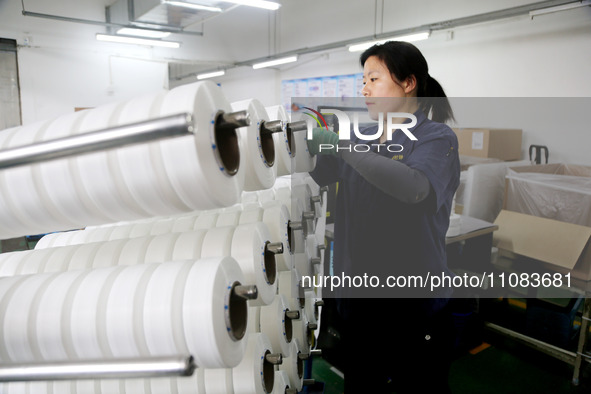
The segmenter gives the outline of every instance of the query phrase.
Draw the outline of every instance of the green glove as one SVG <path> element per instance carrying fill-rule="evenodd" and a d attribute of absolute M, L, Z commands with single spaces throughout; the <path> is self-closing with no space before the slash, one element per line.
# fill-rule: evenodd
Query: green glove
<path fill-rule="evenodd" d="M 306 137 L 309 154 L 313 156 L 318 154 L 325 155 L 330 155 L 337 156 L 337 148 L 339 140 L 337 133 L 331 131 L 324 128 L 313 128 L 313 139 L 311 140 Z"/>

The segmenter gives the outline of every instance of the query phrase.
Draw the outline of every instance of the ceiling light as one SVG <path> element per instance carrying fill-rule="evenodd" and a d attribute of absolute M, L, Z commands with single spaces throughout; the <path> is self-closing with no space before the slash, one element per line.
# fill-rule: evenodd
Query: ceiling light
<path fill-rule="evenodd" d="M 172 33 L 161 31 L 144 29 L 130 28 L 122 28 L 117 30 L 117 34 L 135 36 L 149 38 L 163 38 L 167 37 Z"/>
<path fill-rule="evenodd" d="M 529 12 L 529 16 L 532 18 L 536 16 L 562 11 L 585 6 L 591 6 L 591 0 L 583 0 L 566 4 L 552 7 L 544 8 L 532 11 Z"/>
<path fill-rule="evenodd" d="M 200 80 L 214 77 L 226 75 L 224 70 L 219 70 L 221 71 L 217 71 L 208 73 L 199 74 L 197 75 L 197 79 Z"/>
<path fill-rule="evenodd" d="M 255 7 L 271 10 L 276 10 L 280 8 L 281 4 L 274 2 L 263 0 L 223 0 L 223 1 L 241 5 L 245 5 Z"/>
<path fill-rule="evenodd" d="M 179 42 L 150 39 L 133 37 L 125 36 L 120 36 L 101 34 L 96 34 L 96 39 L 100 41 L 105 41 L 110 42 L 132 44 L 151 46 L 156 46 L 172 48 L 179 48 L 180 44 Z"/>
<path fill-rule="evenodd" d="M 164 0 L 163 2 L 170 5 L 188 8 L 205 11 L 216 12 L 222 12 L 222 9 L 218 7 L 215 7 L 203 5 L 192 3 L 180 1 Z"/>
<path fill-rule="evenodd" d="M 297 61 L 297 56 L 290 56 L 292 57 L 287 57 L 273 60 L 259 63 L 253 64 L 253 69 L 257 69 L 279 65 Z"/>
<path fill-rule="evenodd" d="M 347 48 L 351 52 L 356 52 L 365 50 L 376 44 L 382 44 L 388 41 L 401 41 L 412 42 L 424 40 L 428 39 L 430 35 L 430 32 L 423 32 L 401 36 L 393 37 L 387 39 L 377 40 L 352 45 Z"/>

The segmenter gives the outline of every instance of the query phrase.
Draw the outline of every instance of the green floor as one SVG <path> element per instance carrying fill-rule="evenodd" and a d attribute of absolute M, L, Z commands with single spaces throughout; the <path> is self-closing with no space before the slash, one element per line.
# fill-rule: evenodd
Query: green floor
<path fill-rule="evenodd" d="M 491 346 L 473 355 L 468 353 L 460 357 L 453 363 L 450 374 L 450 386 L 453 394 L 521 393 L 551 394 L 574 393 L 591 393 L 591 375 L 589 365 L 586 365 L 579 387 L 571 384 L 573 367 L 521 345 L 498 337 Z M 343 379 L 332 370 L 329 363 L 321 359 L 314 359 L 312 378 L 325 383 L 325 394 L 343 393 Z"/>

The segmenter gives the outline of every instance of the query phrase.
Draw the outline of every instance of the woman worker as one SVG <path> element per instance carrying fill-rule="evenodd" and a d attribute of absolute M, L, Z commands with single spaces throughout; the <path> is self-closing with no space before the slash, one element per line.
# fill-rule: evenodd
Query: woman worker
<path fill-rule="evenodd" d="M 408 278 L 413 275 L 453 275 L 447 268 L 445 243 L 453 197 L 459 183 L 460 170 L 457 139 L 454 133 L 444 122 L 454 118 L 449 102 L 440 84 L 429 75 L 427 62 L 419 50 L 410 43 L 392 41 L 369 48 L 361 55 L 360 62 L 363 67 L 363 93 L 370 116 L 377 121 L 382 112 L 383 134 L 378 136 L 378 125 L 360 131 L 366 135 L 376 135 L 373 141 L 362 140 L 352 135 L 351 140 L 339 141 L 337 133 L 317 127 L 308 143 L 309 151 L 319 155 L 316 168 L 311 175 L 321 187 L 339 181 L 335 218 L 334 267 L 335 275 L 376 275 L 384 285 L 388 276 Z M 379 287 L 375 289 L 339 289 L 337 307 L 344 326 L 341 336 L 344 354 L 345 393 L 420 392 L 444 393 L 449 391 L 447 379 L 453 345 L 453 327 L 449 307 L 450 289 L 417 289 L 407 284 L 405 288 Z M 408 124 L 407 133 L 397 129 L 388 141 L 387 128 L 388 112 L 397 114 L 391 123 Z M 351 149 L 362 143 L 364 149 Z"/>

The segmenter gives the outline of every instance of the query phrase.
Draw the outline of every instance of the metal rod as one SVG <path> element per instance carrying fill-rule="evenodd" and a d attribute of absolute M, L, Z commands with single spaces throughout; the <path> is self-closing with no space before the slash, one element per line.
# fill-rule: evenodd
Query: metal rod
<path fill-rule="evenodd" d="M 297 121 L 295 122 L 288 122 L 286 128 L 287 132 L 295 132 L 305 130 L 307 129 L 307 122 L 305 121 Z"/>
<path fill-rule="evenodd" d="M 274 365 L 278 365 L 282 364 L 282 355 L 281 353 L 277 353 L 275 354 L 266 354 L 265 357 L 266 361 Z"/>
<path fill-rule="evenodd" d="M 283 131 L 284 127 L 284 125 L 283 121 L 279 120 L 275 120 L 273 121 L 266 121 L 262 123 L 261 128 L 261 133 L 262 135 L 267 134 L 277 133 Z"/>
<path fill-rule="evenodd" d="M 274 254 L 283 254 L 284 252 L 283 242 L 277 242 L 275 243 L 268 243 L 266 246 L 266 252 L 270 252 Z"/>
<path fill-rule="evenodd" d="M 314 196 L 310 197 L 312 203 L 322 203 L 322 198 L 319 194 L 318 196 Z"/>
<path fill-rule="evenodd" d="M 300 312 L 295 310 L 294 311 L 290 310 L 287 310 L 285 313 L 286 317 L 291 320 L 296 320 L 300 319 Z"/>
<path fill-rule="evenodd" d="M 315 380 L 313 379 L 303 379 L 303 385 L 306 386 L 310 386 L 315 384 Z"/>
<path fill-rule="evenodd" d="M 306 360 L 309 359 L 310 355 L 311 354 L 298 353 L 298 359 L 302 360 Z"/>
<path fill-rule="evenodd" d="M 297 394 L 297 390 L 293 388 L 286 388 L 285 390 L 285 394 Z"/>
<path fill-rule="evenodd" d="M 304 211 L 302 216 L 304 220 L 311 220 L 315 219 L 315 215 L 314 212 L 310 211 L 306 211 L 305 213 Z"/>
<path fill-rule="evenodd" d="M 321 258 L 317 257 L 315 257 L 311 259 L 311 264 L 313 265 L 317 265 L 321 263 Z"/>
<path fill-rule="evenodd" d="M 98 379 L 145 378 L 175 376 L 188 376 L 192 375 L 196 367 L 192 356 L 174 356 L 172 357 L 160 357 L 129 359 L 99 360 L 90 360 L 38 363 L 30 363 L 9 365 L 5 364 L 0 367 L 0 382 L 22 381 L 59 380 L 86 379 Z"/>
<path fill-rule="evenodd" d="M 315 306 L 324 306 L 324 301 L 322 300 L 318 300 L 315 302 Z"/>
<path fill-rule="evenodd" d="M 247 111 L 243 110 L 244 111 L 240 111 L 229 113 L 225 113 L 221 114 L 220 118 L 218 121 L 220 126 L 223 126 L 225 122 L 225 124 L 233 126 L 235 128 L 245 127 L 250 125 L 250 117 Z"/>
<path fill-rule="evenodd" d="M 317 246 L 317 250 L 320 251 L 324 250 L 326 249 L 326 245 L 322 244 L 321 244 Z"/>
<path fill-rule="evenodd" d="M 322 350 L 320 349 L 312 349 L 314 350 L 310 350 L 310 356 L 322 356 Z"/>
<path fill-rule="evenodd" d="M 258 290 L 256 286 L 257 285 L 238 285 L 233 288 L 234 294 L 245 299 L 250 300 L 256 299 L 258 295 Z"/>
<path fill-rule="evenodd" d="M 319 326 L 315 323 L 309 323 L 308 326 L 308 328 L 312 330 L 316 330 L 318 327 Z"/>
<path fill-rule="evenodd" d="M 99 21 L 77 18 L 68 17 L 56 15 L 33 12 L 23 10 L 21 15 L 27 16 L 61 21 L 109 27 L 153 30 L 157 29 L 160 31 L 168 32 L 178 34 L 182 34 L 199 36 L 203 36 L 203 32 L 189 31 L 177 28 L 167 25 L 155 25 L 154 29 L 148 29 L 144 27 L 132 24 L 120 24 L 116 23 Z"/>
<path fill-rule="evenodd" d="M 288 225 L 289 229 L 293 231 L 301 230 L 303 229 L 303 225 L 302 222 L 298 221 L 290 221 Z"/>
<path fill-rule="evenodd" d="M 193 133 L 193 126 L 192 115 L 185 113 L 156 119 L 102 130 L 33 144 L 0 151 L 0 169 L 9 168 L 93 152 L 100 150 L 111 149 L 161 139 L 187 135 Z"/>
<path fill-rule="evenodd" d="M 575 365 L 576 354 L 566 350 L 533 338 L 529 337 L 525 335 L 495 324 L 486 322 L 485 325 L 486 328 L 508 336 L 524 344 L 534 348 L 571 365 Z"/>

